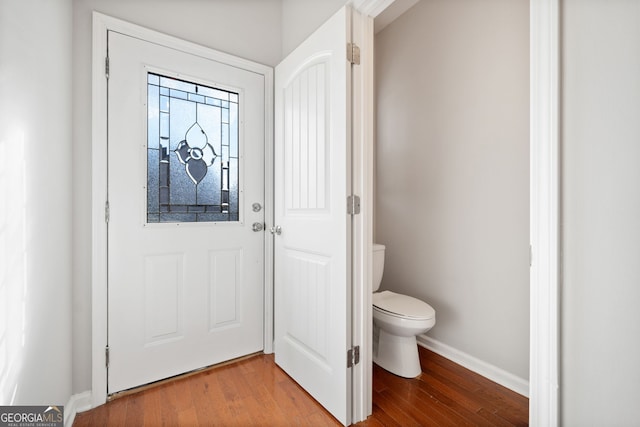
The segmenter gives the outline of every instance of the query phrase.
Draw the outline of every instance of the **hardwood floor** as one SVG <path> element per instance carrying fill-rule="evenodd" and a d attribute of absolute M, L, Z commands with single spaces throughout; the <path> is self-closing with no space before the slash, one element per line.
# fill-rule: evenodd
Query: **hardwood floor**
<path fill-rule="evenodd" d="M 528 399 L 434 353 L 419 346 L 421 366 L 423 372 L 417 379 L 405 379 L 392 375 L 375 365 L 373 371 L 373 415 L 365 422 L 357 425 L 411 426 L 528 426 Z M 374 421 L 382 422 L 377 425 Z"/>
<path fill-rule="evenodd" d="M 280 369 L 274 363 L 273 355 L 257 355 L 250 358 L 207 370 L 185 378 L 177 378 L 136 393 L 117 398 L 99 407 L 77 415 L 73 425 L 77 427 L 92 426 L 206 426 L 210 425 L 231 426 L 340 426 L 338 422 Z M 420 348 L 420 355 L 423 372 L 417 379 L 403 379 L 387 372 L 375 365 L 373 369 L 373 415 L 356 426 L 524 426 L 528 424 L 528 399 L 470 371 L 428 350 Z"/>

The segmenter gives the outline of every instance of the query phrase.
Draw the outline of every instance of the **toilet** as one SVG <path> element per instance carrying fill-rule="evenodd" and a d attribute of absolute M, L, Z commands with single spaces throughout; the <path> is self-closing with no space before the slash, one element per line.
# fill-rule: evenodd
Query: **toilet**
<path fill-rule="evenodd" d="M 418 353 L 416 336 L 425 333 L 435 325 L 435 310 L 428 304 L 418 299 L 389 291 L 375 292 L 380 288 L 384 267 L 385 245 L 373 244 L 373 361 L 382 368 L 401 377 L 414 378 L 422 373 Z"/>

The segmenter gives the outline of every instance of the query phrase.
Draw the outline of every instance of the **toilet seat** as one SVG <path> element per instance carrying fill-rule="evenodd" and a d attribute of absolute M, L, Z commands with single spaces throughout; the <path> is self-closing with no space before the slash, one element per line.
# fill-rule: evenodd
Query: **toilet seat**
<path fill-rule="evenodd" d="M 399 294 L 389 291 L 384 291 L 373 294 L 373 307 L 393 316 L 419 320 L 427 320 L 435 318 L 435 310 L 429 305 L 423 301 L 406 295 Z"/>

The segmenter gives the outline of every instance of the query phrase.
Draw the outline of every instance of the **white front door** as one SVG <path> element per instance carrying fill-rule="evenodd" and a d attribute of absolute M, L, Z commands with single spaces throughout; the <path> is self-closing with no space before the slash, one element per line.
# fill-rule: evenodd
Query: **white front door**
<path fill-rule="evenodd" d="M 109 67 L 108 94 L 108 344 L 109 348 L 108 393 L 113 393 L 258 351 L 263 349 L 263 308 L 264 232 L 252 230 L 254 222 L 259 229 L 264 224 L 264 104 L 265 84 L 263 75 L 111 31 L 108 35 Z"/>
<path fill-rule="evenodd" d="M 351 8 L 343 8 L 276 67 L 275 96 L 275 224 L 281 227 L 280 234 L 275 236 L 275 361 L 282 368 L 342 423 L 350 424 L 351 373 L 347 366 L 347 352 L 350 346 L 351 306 L 350 250 L 351 220 L 347 212 L 347 197 L 351 187 L 350 164 L 350 66 L 346 57 L 346 47 L 349 40 Z"/>

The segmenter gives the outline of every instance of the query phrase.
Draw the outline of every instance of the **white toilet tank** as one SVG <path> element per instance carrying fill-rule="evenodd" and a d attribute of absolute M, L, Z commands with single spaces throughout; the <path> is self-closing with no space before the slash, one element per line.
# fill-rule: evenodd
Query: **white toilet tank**
<path fill-rule="evenodd" d="M 378 290 L 380 286 L 383 275 L 384 268 L 385 246 L 381 244 L 377 244 L 373 243 L 373 274 L 372 291 L 374 292 Z"/>

